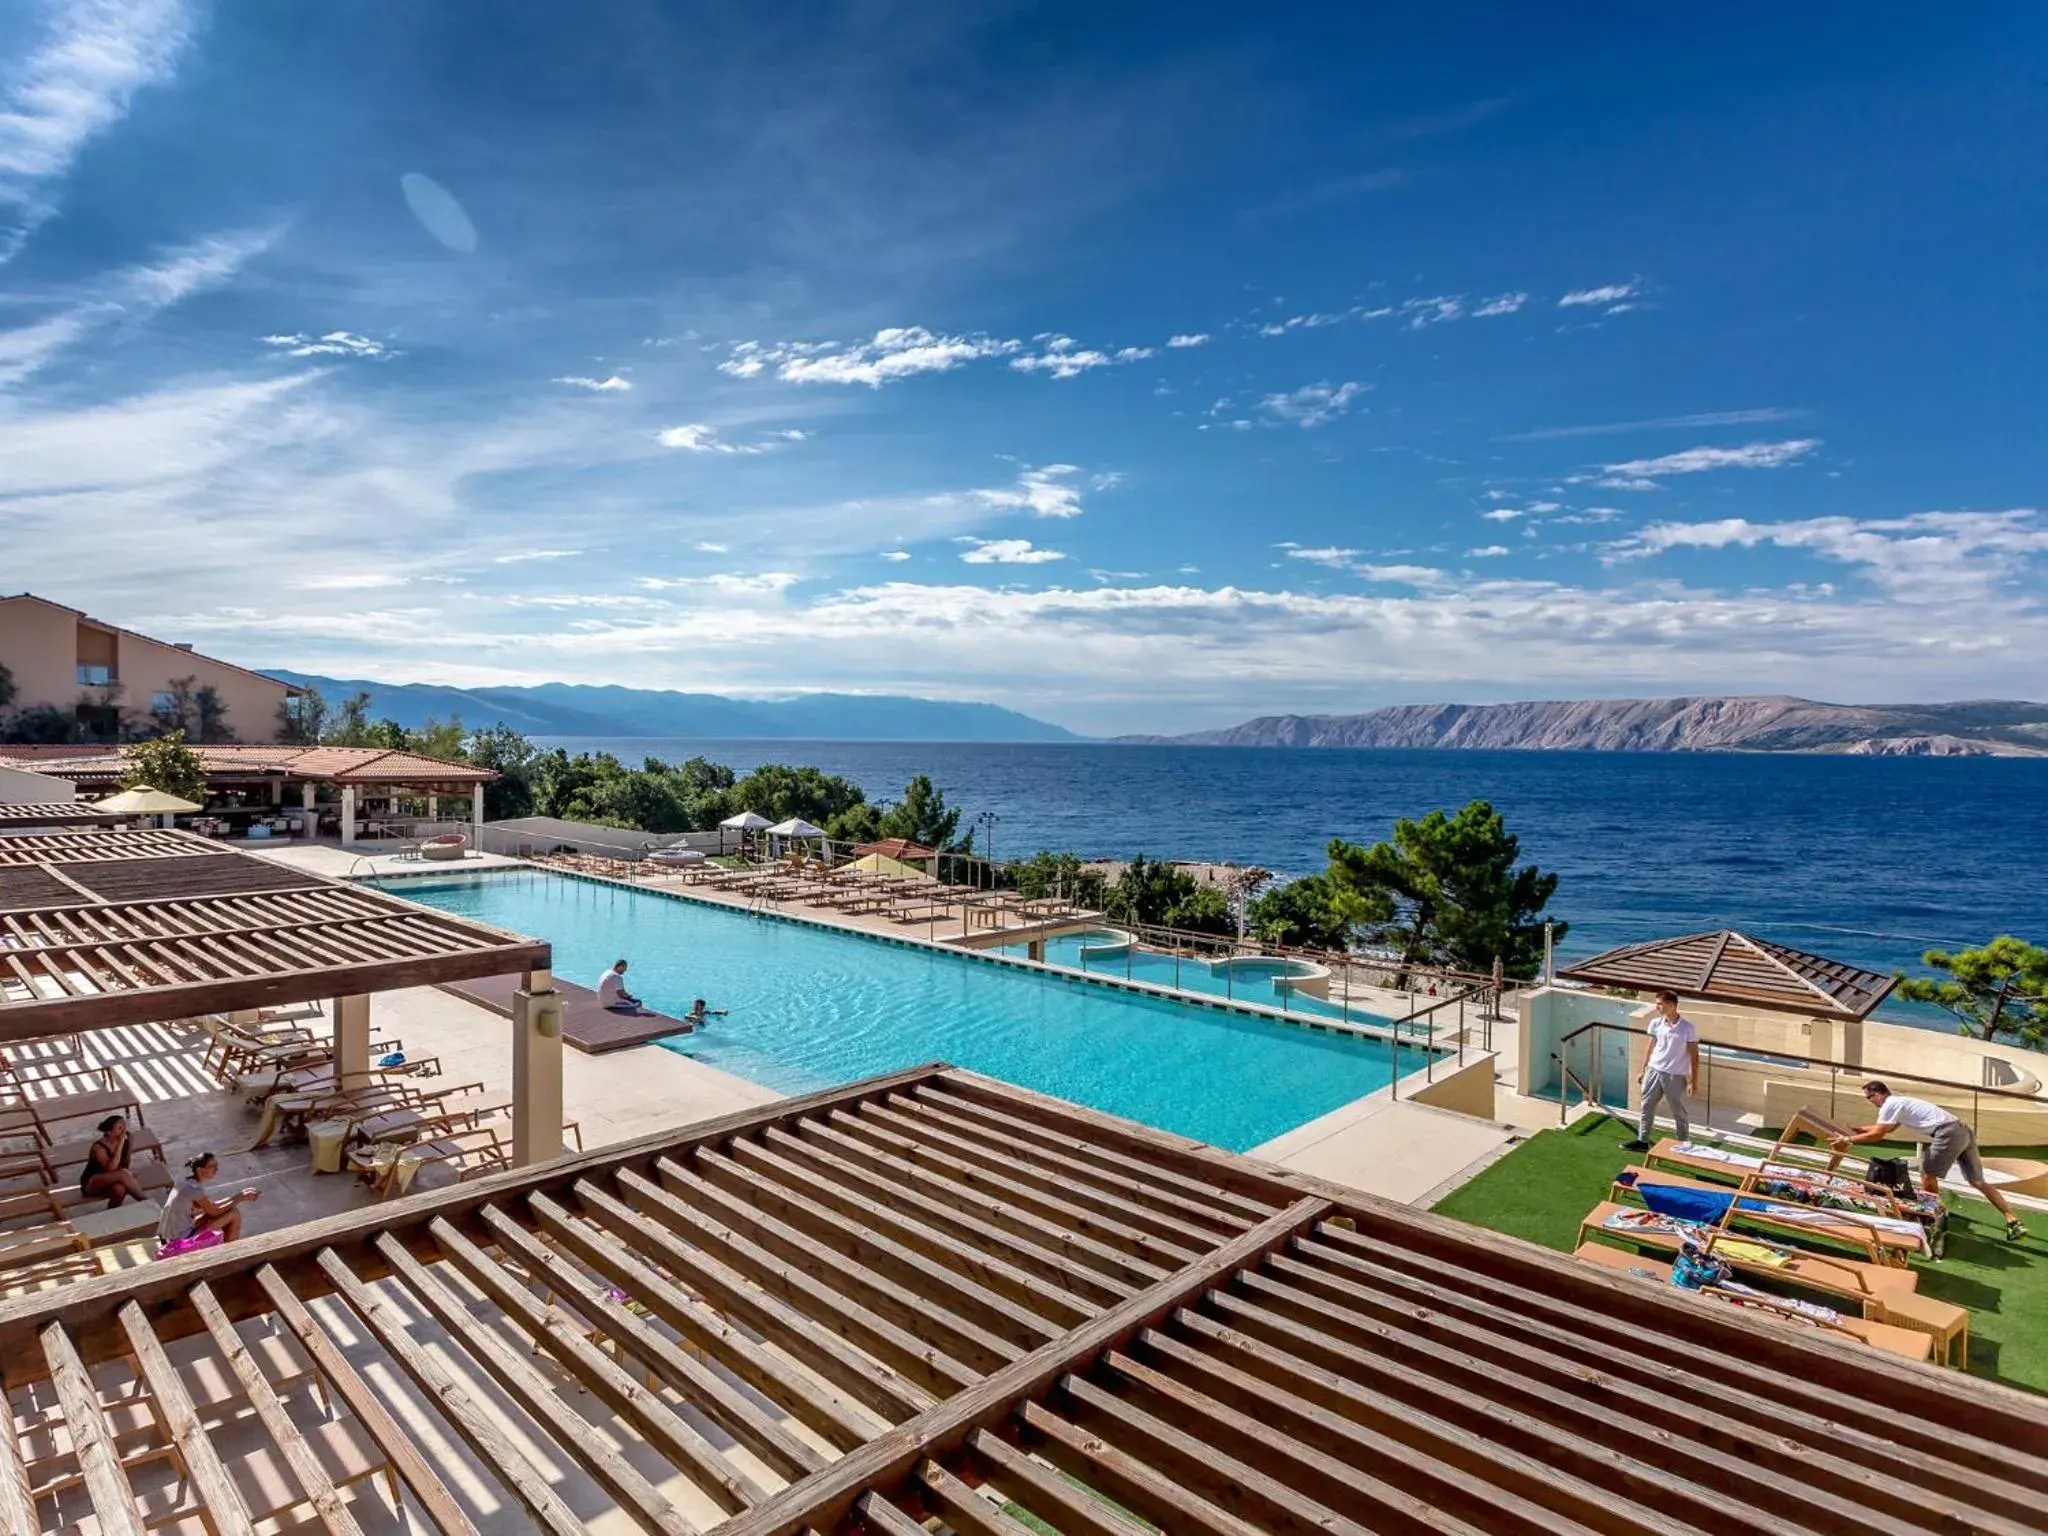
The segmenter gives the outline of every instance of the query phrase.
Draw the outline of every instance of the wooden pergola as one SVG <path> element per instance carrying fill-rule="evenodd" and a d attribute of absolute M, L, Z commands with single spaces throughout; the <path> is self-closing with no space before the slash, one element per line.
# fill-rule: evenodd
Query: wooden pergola
<path fill-rule="evenodd" d="M 54 1035 L 331 999 L 337 1073 L 344 1079 L 369 1072 L 370 994 L 510 973 L 525 977 L 514 999 L 515 1153 L 523 1163 L 558 1154 L 561 1120 L 559 998 L 552 986 L 549 944 L 415 905 L 378 890 L 319 877 L 182 831 L 138 830 L 0 835 L 0 1045 Z"/>
<path fill-rule="evenodd" d="M 97 809 L 87 801 L 29 803 L 0 803 L 0 834 L 10 830 L 49 827 L 90 827 L 113 826 L 131 818 Z"/>
<path fill-rule="evenodd" d="M 0 1305 L 0 1365 L 19 1423 L 76 1448 L 73 1486 L 53 1500 L 28 1495 L 29 1440 L 0 1434 L 0 1514 L 14 1533 L 92 1519 L 111 1536 L 183 1520 L 224 1535 L 293 1512 L 340 1536 L 388 1494 L 339 1483 L 332 1441 L 360 1447 L 351 1475 L 389 1468 L 415 1526 L 471 1534 L 520 1510 L 533 1530 L 577 1536 L 596 1525 L 685 1536 L 927 1536 L 933 1521 L 963 1536 L 1425 1532 L 1627 1536 L 1968 1531 L 2017 1536 L 2048 1524 L 2048 1417 L 2039 1398 L 1847 1344 L 955 1070 L 910 1070 Z M 294 1414 L 253 1356 L 251 1326 L 309 1362 L 338 1411 Z M 241 1400 L 200 1409 L 185 1384 L 201 1367 Z"/>

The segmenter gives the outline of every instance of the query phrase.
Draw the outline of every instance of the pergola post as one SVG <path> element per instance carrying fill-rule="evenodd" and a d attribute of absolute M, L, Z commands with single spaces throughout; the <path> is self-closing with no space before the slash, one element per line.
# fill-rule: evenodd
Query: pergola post
<path fill-rule="evenodd" d="M 316 835 L 318 828 L 318 821 L 316 805 L 316 785 L 310 780 L 301 785 L 301 799 L 304 815 L 303 829 L 306 838 L 311 839 Z"/>
<path fill-rule="evenodd" d="M 333 1044 L 337 1085 L 345 1086 L 351 1081 L 366 1080 L 369 1069 L 370 1020 L 370 997 L 367 993 L 333 998 Z"/>
<path fill-rule="evenodd" d="M 425 797 L 425 812 L 426 820 L 430 822 L 438 822 L 438 795 L 430 790 Z"/>
<path fill-rule="evenodd" d="M 514 1165 L 529 1167 L 561 1156 L 563 1123 L 562 1036 L 563 1008 L 561 996 L 553 989 L 551 969 L 530 970 L 512 1000 L 513 1028 Z"/>
<path fill-rule="evenodd" d="M 480 783 L 472 787 L 470 807 L 472 830 L 472 846 L 482 852 L 482 842 L 481 835 L 484 823 L 484 787 Z"/>
<path fill-rule="evenodd" d="M 356 793 L 354 785 L 347 785 L 342 787 L 341 802 L 341 841 L 345 847 L 354 843 L 356 831 Z"/>
<path fill-rule="evenodd" d="M 1843 1020 L 1841 1031 L 1840 1060 L 1847 1064 L 1860 1067 L 1863 1063 L 1864 1037 L 1864 1019 Z"/>

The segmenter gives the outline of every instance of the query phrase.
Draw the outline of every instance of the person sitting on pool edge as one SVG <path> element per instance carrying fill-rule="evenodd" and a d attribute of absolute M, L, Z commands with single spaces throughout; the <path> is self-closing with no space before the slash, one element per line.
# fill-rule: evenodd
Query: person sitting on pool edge
<path fill-rule="evenodd" d="M 625 990 L 624 979 L 629 961 L 621 957 L 602 977 L 597 989 L 597 995 L 600 1005 L 609 1011 L 625 1013 L 639 1013 L 643 1007 L 640 999 Z"/>
<path fill-rule="evenodd" d="M 694 1027 L 703 1025 L 709 1017 L 725 1017 L 728 1010 L 709 1010 L 705 999 L 696 998 L 682 1021 Z"/>

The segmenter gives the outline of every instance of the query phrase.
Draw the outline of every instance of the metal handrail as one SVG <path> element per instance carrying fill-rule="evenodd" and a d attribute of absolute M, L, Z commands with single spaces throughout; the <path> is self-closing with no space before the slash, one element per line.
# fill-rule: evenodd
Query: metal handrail
<path fill-rule="evenodd" d="M 1981 1124 L 1981 1098 L 1986 1095 L 2037 1105 L 2048 1104 L 2041 1095 L 2014 1089 L 1997 1088 L 1898 1069 L 1888 1069 L 1867 1063 L 1851 1063 L 1786 1051 L 1745 1047 L 1701 1039 L 1700 1044 L 1704 1079 L 1704 1120 L 1711 1125 L 1713 1113 L 1713 1066 L 1720 1055 L 1828 1069 L 1829 1119 L 1835 1118 L 1840 1076 L 1844 1071 L 1864 1080 L 1878 1078 L 1967 1092 L 1970 1096 L 1969 1122 L 1974 1135 Z M 1647 1029 L 1615 1021 L 1596 1020 L 1568 1032 L 1557 1040 L 1558 1049 L 1550 1055 L 1568 1083 L 1578 1083 L 1586 1103 L 1607 1107 L 1569 1067 L 1565 1054 L 1571 1042 L 1587 1034 L 1606 1030 L 1649 1038 Z M 1590 1056 L 1591 1076 L 1597 1080 L 1602 1059 L 1597 1038 Z M 1560 1126 L 1568 1122 L 1568 1095 L 1563 1085 L 1559 1086 Z"/>
<path fill-rule="evenodd" d="M 1828 1058 L 1813 1057 L 1773 1048 L 1744 1047 L 1701 1039 L 1702 1049 L 1717 1047 L 1727 1051 L 1747 1051 L 1753 1055 L 1810 1066 L 1831 1068 L 1865 1074 L 1867 1078 L 1894 1077 L 1919 1083 L 2014 1098 L 2033 1103 L 2043 1102 L 2041 1096 L 2016 1089 L 2001 1088 L 1930 1076 L 1901 1069 L 1882 1069 L 1867 1063 L 1850 1063 Z M 1647 1029 L 1614 1021 L 1596 1020 L 1572 1030 L 1558 1039 L 1560 1050 L 1581 1035 L 1593 1030 L 1611 1030 L 1648 1037 Z"/>

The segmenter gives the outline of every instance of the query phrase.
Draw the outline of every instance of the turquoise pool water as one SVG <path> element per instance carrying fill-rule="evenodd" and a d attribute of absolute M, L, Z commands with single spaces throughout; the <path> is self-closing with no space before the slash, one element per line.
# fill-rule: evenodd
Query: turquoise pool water
<path fill-rule="evenodd" d="M 681 1014 L 696 996 L 730 1012 L 701 1032 L 661 1042 L 667 1048 L 784 1092 L 803 1092 L 927 1061 L 942 1060 L 1240 1152 L 1390 1082 L 1393 1058 L 1387 1045 L 1117 991 L 1082 980 L 919 949 L 571 877 L 522 873 L 389 882 L 385 887 L 421 903 L 549 940 L 559 976 L 593 987 L 613 959 L 630 959 L 630 988 L 663 1013 Z M 1405 1050 L 1409 1070 L 1421 1061 Z"/>
<path fill-rule="evenodd" d="M 1101 946 L 1112 937 L 1107 931 L 1100 934 L 1074 934 L 1046 941 L 1044 959 L 1049 964 L 1186 991 L 1200 992 L 1309 1018 L 1385 1024 L 1390 1021 L 1355 1007 L 1351 1009 L 1275 984 L 1292 969 L 1288 961 L 1241 959 L 1230 966 L 1213 968 L 1202 960 L 1135 946 L 1114 945 L 1112 953 L 1083 955 L 1084 946 Z M 1003 946 L 1001 953 L 1027 958 L 1028 945 Z M 1412 1033 L 1427 1033 L 1427 1023 L 1403 1027 Z"/>

